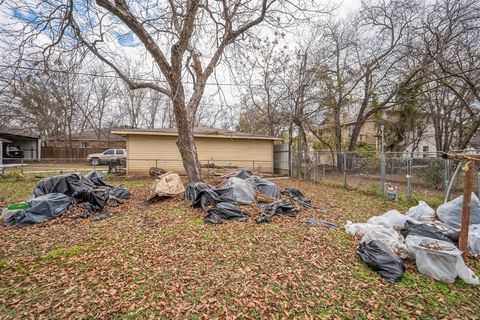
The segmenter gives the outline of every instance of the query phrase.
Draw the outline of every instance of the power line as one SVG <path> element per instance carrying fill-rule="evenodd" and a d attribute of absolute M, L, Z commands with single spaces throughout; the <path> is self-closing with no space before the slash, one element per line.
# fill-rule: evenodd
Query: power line
<path fill-rule="evenodd" d="M 47 71 L 41 68 L 20 66 L 15 66 L 0 64 L 0 68 L 16 69 L 32 71 L 60 73 L 64 74 L 77 75 L 87 76 L 100 77 L 110 78 L 124 80 L 116 74 L 99 74 L 80 71 L 76 71 L 74 72 L 66 70 L 49 70 Z M 168 84 L 168 81 L 163 79 L 153 79 L 133 77 L 128 77 L 131 79 L 137 81 L 152 82 L 156 82 Z M 246 86 L 249 84 L 233 83 L 224 82 L 222 83 L 217 83 L 207 82 L 206 85 L 219 86 L 227 85 L 228 86 Z M 182 81 L 183 83 L 190 84 L 196 84 L 192 81 Z M 259 86 L 263 84 L 255 84 Z"/>
<path fill-rule="evenodd" d="M 74 72 L 66 70 L 49 70 L 47 71 L 41 68 L 34 67 L 16 66 L 0 64 L 0 68 L 17 69 L 32 71 L 60 73 L 64 74 L 75 75 L 109 78 L 123 80 L 121 77 L 115 74 L 99 74 L 80 71 L 76 71 Z M 239 87 L 248 86 L 263 86 L 263 84 L 252 84 L 230 83 L 206 83 L 206 85 L 221 86 L 235 86 Z M 437 77 L 434 79 L 423 81 L 416 84 L 426 84 L 440 80 L 454 77 L 457 75 L 450 74 L 442 77 Z M 137 81 L 146 81 L 155 82 L 168 83 L 168 81 L 160 79 L 134 78 L 130 79 Z M 393 94 L 391 88 L 390 90 L 380 91 L 374 92 L 373 95 L 378 96 L 389 95 Z M 351 104 L 364 101 L 364 98 L 357 98 L 359 99 L 347 100 L 347 104 Z M 462 73 L 471 72 L 475 71 L 480 70 L 480 66 L 472 69 L 462 71 Z M 227 107 L 232 104 L 220 105 L 208 104 L 212 106 Z M 183 83 L 194 84 L 194 82 L 190 81 L 183 81 Z M 2 78 L 5 80 L 9 80 L 9 78 Z M 433 73 L 436 71 L 432 71 L 429 73 Z"/>

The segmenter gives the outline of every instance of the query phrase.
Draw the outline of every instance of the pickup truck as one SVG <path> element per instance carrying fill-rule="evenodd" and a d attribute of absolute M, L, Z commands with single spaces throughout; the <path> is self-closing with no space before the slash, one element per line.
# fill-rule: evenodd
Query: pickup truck
<path fill-rule="evenodd" d="M 96 153 L 87 155 L 87 160 L 91 165 L 95 166 L 123 160 L 127 159 L 126 158 L 126 153 L 125 149 L 109 149 L 101 153 Z"/>
<path fill-rule="evenodd" d="M 20 146 L 15 145 L 11 144 L 4 144 L 3 146 L 2 155 L 3 153 L 3 158 L 15 158 L 20 159 L 24 157 L 24 153 Z"/>

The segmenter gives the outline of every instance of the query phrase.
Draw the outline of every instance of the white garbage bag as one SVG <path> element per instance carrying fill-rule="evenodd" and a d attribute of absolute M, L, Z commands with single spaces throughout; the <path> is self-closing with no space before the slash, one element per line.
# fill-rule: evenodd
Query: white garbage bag
<path fill-rule="evenodd" d="M 449 283 L 453 283 L 457 276 L 464 280 L 468 284 L 480 285 L 480 279 L 465 264 L 460 251 L 456 246 L 448 242 L 435 239 L 412 235 L 407 237 L 405 242 L 408 248 L 414 255 L 419 272 L 435 279 Z"/>
<path fill-rule="evenodd" d="M 369 224 L 377 225 L 381 225 L 388 228 L 398 227 L 402 227 L 404 226 L 406 221 L 410 219 L 412 221 L 416 222 L 415 220 L 408 217 L 402 214 L 399 211 L 395 210 L 390 210 L 380 216 L 374 216 L 370 218 L 367 222 Z"/>
<path fill-rule="evenodd" d="M 419 205 L 412 207 L 407 211 L 406 216 L 410 218 L 414 219 L 420 222 L 433 222 L 435 217 L 435 211 L 428 204 L 423 201 L 419 201 Z"/>
<path fill-rule="evenodd" d="M 367 232 L 362 238 L 362 242 L 369 243 L 370 241 L 377 240 L 382 242 L 389 246 L 400 258 L 405 259 L 410 257 L 410 253 L 406 245 L 405 245 L 403 236 L 396 231 L 392 228 L 385 228 L 381 229 L 377 228 L 379 229 L 374 229 Z"/>
<path fill-rule="evenodd" d="M 385 227 L 380 225 L 376 225 L 365 223 L 352 223 L 351 221 L 347 221 L 346 225 L 344 227 L 346 232 L 351 235 L 356 236 L 363 236 L 370 231 L 375 230 L 383 231 L 389 229 Z"/>
<path fill-rule="evenodd" d="M 474 254 L 480 254 L 480 224 L 469 225 L 468 244 L 468 251 Z"/>
<path fill-rule="evenodd" d="M 437 208 L 437 215 L 440 220 L 445 223 L 457 230 L 460 230 L 461 226 L 461 219 L 463 203 L 463 196 L 460 196 L 451 201 L 448 202 L 441 205 Z M 470 219 L 470 224 L 480 224 L 480 201 L 476 195 L 472 192 L 471 200 Z"/>

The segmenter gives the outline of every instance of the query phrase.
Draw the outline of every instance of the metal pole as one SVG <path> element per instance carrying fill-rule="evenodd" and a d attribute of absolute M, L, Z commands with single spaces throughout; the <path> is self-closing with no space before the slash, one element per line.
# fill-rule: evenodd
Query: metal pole
<path fill-rule="evenodd" d="M 407 190 L 408 188 L 407 192 L 408 202 L 411 202 L 412 200 L 413 187 L 412 184 L 413 175 L 412 172 L 412 159 L 408 159 L 407 162 Z"/>
<path fill-rule="evenodd" d="M 447 197 L 448 192 L 449 178 L 449 168 L 450 164 L 449 163 L 449 159 L 444 159 L 444 181 L 443 185 L 444 189 L 444 197 Z"/>
<path fill-rule="evenodd" d="M 210 163 L 208 159 L 207 162 L 207 177 L 210 177 Z"/>
<path fill-rule="evenodd" d="M 385 172 L 385 162 L 384 143 L 384 125 L 381 125 L 380 130 L 381 128 L 381 169 L 380 167 L 381 173 L 381 189 L 383 197 L 385 198 L 385 185 L 386 181 Z"/>
<path fill-rule="evenodd" d="M 325 181 L 326 177 L 326 165 L 327 164 L 323 163 L 323 178 Z"/>
<path fill-rule="evenodd" d="M 347 184 L 346 167 L 346 153 L 343 153 L 343 163 L 344 179 L 344 188 L 347 188 Z"/>
<path fill-rule="evenodd" d="M 475 169 L 475 165 L 473 161 L 468 161 L 466 165 L 468 167 L 466 173 L 464 180 L 464 190 L 463 201 L 462 214 L 461 227 L 459 241 L 459 248 L 462 252 L 464 258 L 466 258 L 466 253 L 468 242 L 468 235 L 470 220 L 471 198 L 472 190 L 474 181 Z"/>
<path fill-rule="evenodd" d="M 23 175 L 24 171 L 24 160 L 22 157 L 21 162 L 21 172 Z"/>

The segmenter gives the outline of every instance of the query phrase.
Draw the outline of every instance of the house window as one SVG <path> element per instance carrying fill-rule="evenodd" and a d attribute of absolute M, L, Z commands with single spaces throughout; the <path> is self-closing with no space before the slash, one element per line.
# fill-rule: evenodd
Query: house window
<path fill-rule="evenodd" d="M 85 141 L 81 141 L 80 144 L 80 148 L 88 148 L 90 147 L 89 142 Z"/>
<path fill-rule="evenodd" d="M 349 137 L 352 136 L 355 126 L 353 125 L 348 125 L 347 128 Z"/>
<path fill-rule="evenodd" d="M 365 136 L 364 134 L 360 134 L 359 139 L 359 141 L 364 141 L 365 139 L 366 141 Z"/>
<path fill-rule="evenodd" d="M 423 158 L 427 158 L 429 150 L 429 146 L 423 146 L 422 150 L 423 152 Z"/>

